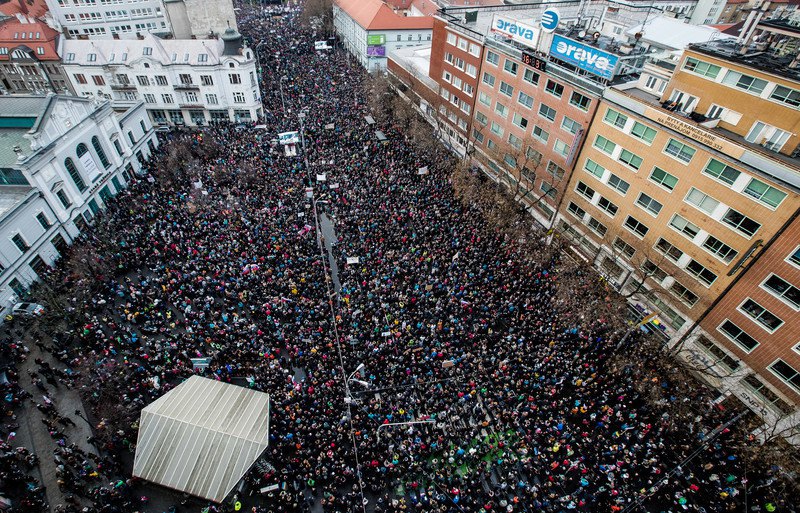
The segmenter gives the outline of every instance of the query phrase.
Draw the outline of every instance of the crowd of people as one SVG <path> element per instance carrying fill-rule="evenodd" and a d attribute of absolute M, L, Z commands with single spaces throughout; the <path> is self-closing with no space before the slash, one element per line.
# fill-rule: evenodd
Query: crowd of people
<path fill-rule="evenodd" d="M 677 396 L 678 384 L 654 371 L 653 357 L 621 361 L 615 351 L 622 334 L 605 319 L 579 318 L 557 297 L 562 263 L 558 254 L 537 260 L 526 253 L 526 246 L 487 224 L 478 211 L 456 198 L 448 179 L 454 161 L 447 152 L 417 149 L 389 125 L 380 127 L 390 138 L 382 144 L 366 121 L 365 72 L 340 49 L 330 53 L 314 51 L 315 35 L 298 20 L 302 6 L 268 11 L 241 4 L 238 26 L 251 45 L 261 44 L 266 128 L 227 124 L 167 135 L 143 176 L 133 180 L 79 245 L 48 279 L 65 297 L 63 318 L 71 325 L 44 347 L 69 373 L 41 364 L 30 385 L 50 387 L 50 379 L 79 388 L 92 419 L 97 454 L 83 451 L 62 436 L 70 415 L 45 405 L 40 409 L 51 412 L 59 485 L 99 513 L 149 511 L 142 484 L 126 475 L 136 443 L 139 410 L 195 372 L 271 393 L 270 444 L 248 478 L 250 493 L 241 499 L 255 513 L 322 510 L 327 512 L 656 511 L 793 511 L 791 500 L 769 485 L 781 469 L 744 467 L 733 412 L 712 402 L 714 395 L 697 385 L 690 397 Z M 3 481 L 25 482 L 27 459 L 8 442 L 0 448 Z M 302 152 L 289 158 L 271 140 L 280 132 L 300 129 L 299 112 L 305 113 Z M 190 358 L 211 358 L 207 370 L 194 371 Z M 24 391 L 8 389 L 6 402 L 25 400 Z M 693 405 L 691 416 L 679 416 L 673 404 Z M 332 223 L 335 233 L 318 230 L 317 223 Z M 206 511 L 226 510 L 229 504 L 204 506 Z M 542 237 L 531 224 L 531 238 Z"/>

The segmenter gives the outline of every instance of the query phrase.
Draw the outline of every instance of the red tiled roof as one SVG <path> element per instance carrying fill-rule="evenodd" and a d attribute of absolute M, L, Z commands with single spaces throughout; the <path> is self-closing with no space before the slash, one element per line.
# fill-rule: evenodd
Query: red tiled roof
<path fill-rule="evenodd" d="M 336 4 L 344 11 L 357 23 L 366 30 L 396 30 L 433 29 L 433 18 L 426 16 L 413 17 L 397 14 L 386 4 L 380 0 L 336 0 Z"/>
<path fill-rule="evenodd" d="M 36 18 L 44 16 L 48 11 L 48 10 L 45 0 L 9 0 L 9 1 L 0 5 L 0 13 L 6 16 L 14 16 L 17 14 L 25 14 Z"/>
<path fill-rule="evenodd" d="M 14 17 L 0 23 L 0 47 L 7 48 L 7 53 L 0 54 L 0 60 L 8 60 L 14 49 L 24 46 L 34 51 L 38 60 L 60 60 L 57 51 L 57 40 L 59 33 L 41 21 L 34 21 L 30 23 L 23 23 Z M 41 55 L 38 50 L 39 46 L 45 50 Z"/>

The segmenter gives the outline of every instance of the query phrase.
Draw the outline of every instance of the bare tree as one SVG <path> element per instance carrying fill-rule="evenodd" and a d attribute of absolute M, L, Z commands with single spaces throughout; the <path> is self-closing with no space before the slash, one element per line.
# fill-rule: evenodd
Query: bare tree
<path fill-rule="evenodd" d="M 314 30 L 315 33 L 325 34 L 329 34 L 333 33 L 333 4 L 332 0 L 306 0 L 302 11 L 300 15 L 300 20 L 303 25 Z"/>

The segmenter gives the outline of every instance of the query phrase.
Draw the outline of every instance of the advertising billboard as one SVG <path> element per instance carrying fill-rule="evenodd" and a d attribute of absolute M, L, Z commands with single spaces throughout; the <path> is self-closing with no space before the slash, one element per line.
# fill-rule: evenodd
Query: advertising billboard
<path fill-rule="evenodd" d="M 367 36 L 367 45 L 384 45 L 386 41 L 385 34 L 372 34 Z"/>
<path fill-rule="evenodd" d="M 568 38 L 555 34 L 552 41 L 549 52 L 551 56 L 574 65 L 581 69 L 601 77 L 609 79 L 613 77 L 614 71 L 618 61 L 618 57 L 612 54 Z"/>
<path fill-rule="evenodd" d="M 367 46 L 367 56 L 372 57 L 384 57 L 386 54 L 385 46 L 381 45 L 377 45 L 373 46 Z"/>
<path fill-rule="evenodd" d="M 533 26 L 496 13 L 493 18 L 491 31 L 502 35 L 528 47 L 535 48 L 537 43 L 539 30 Z"/>

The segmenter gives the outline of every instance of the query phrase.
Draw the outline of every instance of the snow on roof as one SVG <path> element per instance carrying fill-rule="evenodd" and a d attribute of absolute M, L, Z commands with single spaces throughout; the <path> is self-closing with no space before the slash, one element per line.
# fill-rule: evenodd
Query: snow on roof
<path fill-rule="evenodd" d="M 197 376 L 193 376 L 142 410 L 133 471 L 133 476 L 219 503 L 229 494 L 268 445 L 269 417 L 269 394 Z"/>

